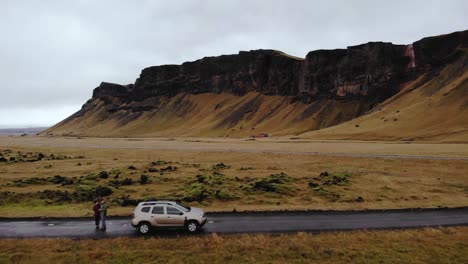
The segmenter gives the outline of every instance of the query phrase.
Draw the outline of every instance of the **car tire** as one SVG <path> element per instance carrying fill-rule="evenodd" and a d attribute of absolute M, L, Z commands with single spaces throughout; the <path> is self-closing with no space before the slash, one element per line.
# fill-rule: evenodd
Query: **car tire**
<path fill-rule="evenodd" d="M 186 228 L 189 233 L 195 233 L 199 231 L 200 227 L 200 226 L 197 221 L 195 221 L 191 220 L 193 221 L 188 221 L 186 225 Z"/>
<path fill-rule="evenodd" d="M 143 222 L 138 225 L 137 230 L 141 235 L 145 235 L 149 234 L 150 230 L 151 230 L 151 226 L 150 224 L 146 222 Z"/>

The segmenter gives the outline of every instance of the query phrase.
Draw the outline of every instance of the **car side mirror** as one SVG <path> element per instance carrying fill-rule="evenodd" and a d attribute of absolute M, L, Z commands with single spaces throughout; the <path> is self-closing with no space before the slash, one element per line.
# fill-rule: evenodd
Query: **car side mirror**
<path fill-rule="evenodd" d="M 181 212 L 180 211 L 179 215 L 183 215 L 185 213 Z"/>

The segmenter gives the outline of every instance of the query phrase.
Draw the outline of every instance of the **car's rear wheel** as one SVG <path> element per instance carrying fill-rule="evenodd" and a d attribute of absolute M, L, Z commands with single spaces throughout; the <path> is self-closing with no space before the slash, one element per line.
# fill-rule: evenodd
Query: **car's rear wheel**
<path fill-rule="evenodd" d="M 200 226 L 199 226 L 198 222 L 194 221 L 188 221 L 186 225 L 187 230 L 191 233 L 195 233 L 199 231 Z"/>
<path fill-rule="evenodd" d="M 150 232 L 151 226 L 149 223 L 145 222 L 141 223 L 140 223 L 137 228 L 138 232 L 143 235 L 147 235 Z"/>

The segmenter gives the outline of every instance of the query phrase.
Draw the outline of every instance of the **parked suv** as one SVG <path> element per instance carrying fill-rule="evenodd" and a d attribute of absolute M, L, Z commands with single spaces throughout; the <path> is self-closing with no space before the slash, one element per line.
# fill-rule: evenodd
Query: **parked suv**
<path fill-rule="evenodd" d="M 171 201 L 148 201 L 144 202 L 140 202 L 134 210 L 131 222 L 132 226 L 137 228 L 138 232 L 141 234 L 146 234 L 154 227 L 184 227 L 191 233 L 197 232 L 206 223 L 207 218 L 203 210 L 199 208 L 185 206 L 179 203 Z"/>

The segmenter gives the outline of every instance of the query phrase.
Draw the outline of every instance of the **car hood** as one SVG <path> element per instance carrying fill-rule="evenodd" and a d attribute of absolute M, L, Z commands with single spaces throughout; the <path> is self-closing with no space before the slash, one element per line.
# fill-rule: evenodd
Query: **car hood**
<path fill-rule="evenodd" d="M 203 215 L 204 213 L 203 209 L 194 207 L 191 207 L 191 209 L 190 213 L 196 214 L 199 215 Z"/>

